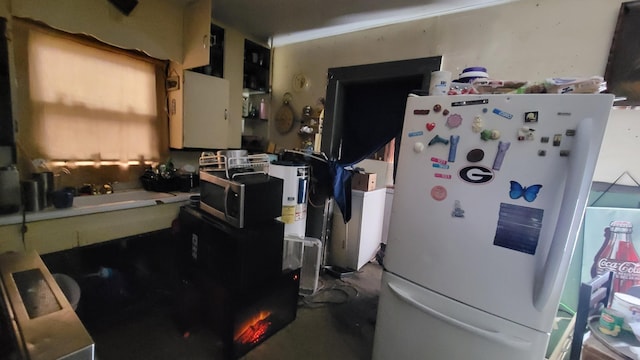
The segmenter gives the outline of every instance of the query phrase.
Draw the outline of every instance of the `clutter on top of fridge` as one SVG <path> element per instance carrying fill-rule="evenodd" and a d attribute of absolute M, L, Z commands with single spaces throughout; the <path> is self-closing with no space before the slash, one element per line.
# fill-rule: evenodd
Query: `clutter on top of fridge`
<path fill-rule="evenodd" d="M 581 93 L 585 94 L 602 92 L 606 87 L 606 83 L 603 77 L 597 76 L 589 77 L 560 77 L 548 78 L 540 82 L 500 80 L 484 78 L 478 78 L 473 81 L 472 85 L 477 92 L 483 94 L 502 94 L 509 93 L 524 94 L 547 93 L 561 94 L 574 93 Z"/>
<path fill-rule="evenodd" d="M 485 67 L 476 66 L 466 68 L 458 75 L 458 79 L 452 80 L 448 71 L 436 71 L 432 73 L 431 82 L 437 82 L 436 87 L 438 85 L 448 87 L 447 95 L 488 94 L 525 94 L 548 93 L 558 94 L 577 93 L 587 94 L 592 93 L 598 93 L 606 90 L 606 83 L 603 77 L 599 76 L 581 77 L 552 77 L 539 81 L 504 80 L 491 78 Z M 437 94 L 430 90 L 430 95 Z M 444 88 L 440 93 L 445 94 Z"/>

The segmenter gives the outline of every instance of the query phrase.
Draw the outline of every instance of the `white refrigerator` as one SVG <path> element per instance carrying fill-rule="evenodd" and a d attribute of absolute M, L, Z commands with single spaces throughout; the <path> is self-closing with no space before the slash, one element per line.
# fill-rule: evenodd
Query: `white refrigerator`
<path fill-rule="evenodd" d="M 613 100 L 612 94 L 518 94 L 409 97 L 405 114 L 378 310 L 373 353 L 373 359 L 520 359 L 543 359 L 584 211 L 596 162 Z"/>

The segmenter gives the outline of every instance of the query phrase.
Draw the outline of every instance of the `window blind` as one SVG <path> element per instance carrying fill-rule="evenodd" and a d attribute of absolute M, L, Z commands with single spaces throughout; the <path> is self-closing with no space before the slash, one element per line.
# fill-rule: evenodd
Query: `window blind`
<path fill-rule="evenodd" d="M 51 161 L 77 162 L 95 165 L 106 164 L 126 165 L 143 161 L 158 161 L 163 155 L 163 150 L 167 149 L 166 116 L 164 100 L 164 69 L 159 61 L 147 60 L 142 56 L 131 56 L 127 51 L 107 46 L 85 38 L 63 33 L 21 21 L 16 23 L 17 58 L 24 57 L 27 61 L 23 63 L 16 61 L 19 82 L 23 85 L 20 92 L 22 115 L 19 120 L 19 133 L 20 147 L 32 158 L 41 158 Z"/>

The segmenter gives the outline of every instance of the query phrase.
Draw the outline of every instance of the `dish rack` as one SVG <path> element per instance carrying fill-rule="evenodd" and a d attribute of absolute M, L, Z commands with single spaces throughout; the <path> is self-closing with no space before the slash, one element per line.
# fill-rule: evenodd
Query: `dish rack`
<path fill-rule="evenodd" d="M 229 156 L 220 154 L 216 154 L 208 152 L 203 152 L 199 159 L 199 165 L 202 170 L 224 171 L 227 179 L 232 179 L 239 176 L 255 174 L 264 174 L 268 175 L 269 169 L 270 159 L 267 154 L 257 154 L 241 156 Z"/>

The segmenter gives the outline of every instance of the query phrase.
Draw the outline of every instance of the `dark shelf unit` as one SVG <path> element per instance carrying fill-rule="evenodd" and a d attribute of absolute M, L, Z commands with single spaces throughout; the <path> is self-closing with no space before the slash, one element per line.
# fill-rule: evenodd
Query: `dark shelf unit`
<path fill-rule="evenodd" d="M 264 93 L 269 92 L 270 78 L 270 58 L 271 54 L 270 49 L 249 40 L 245 39 L 244 54 L 244 65 L 243 88 L 249 92 Z"/>
<path fill-rule="evenodd" d="M 207 75 L 223 78 L 224 74 L 224 48 L 225 30 L 215 24 L 211 24 L 210 33 L 210 57 L 209 64 L 192 69 L 193 71 Z"/>

